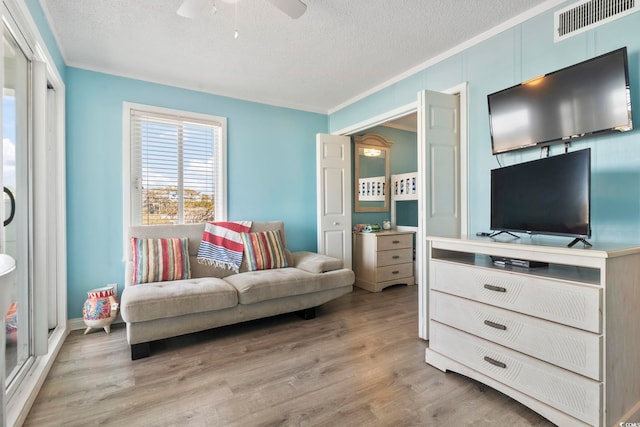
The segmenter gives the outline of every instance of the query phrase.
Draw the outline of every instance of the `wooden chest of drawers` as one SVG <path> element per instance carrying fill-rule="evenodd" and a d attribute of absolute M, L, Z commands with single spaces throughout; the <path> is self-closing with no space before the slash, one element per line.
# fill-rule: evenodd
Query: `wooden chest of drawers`
<path fill-rule="evenodd" d="M 489 385 L 521 402 L 559 425 L 617 426 L 623 424 L 640 405 L 640 351 L 637 313 L 640 278 L 640 247 L 608 247 L 596 244 L 590 249 L 568 248 L 555 244 L 544 245 L 530 241 L 504 243 L 486 239 L 452 239 L 431 237 L 429 248 L 429 279 L 428 312 L 420 313 L 420 322 L 429 322 L 429 347 L 426 351 L 426 362 L 440 369 L 455 371 Z M 546 262 L 546 267 L 528 269 L 494 266 L 490 256 Z"/>
<path fill-rule="evenodd" d="M 376 233 L 354 233 L 354 271 L 356 275 L 355 285 L 372 292 L 378 292 L 386 287 L 397 284 L 406 284 L 411 285 L 415 284 L 413 256 L 413 232 L 385 231 Z"/>

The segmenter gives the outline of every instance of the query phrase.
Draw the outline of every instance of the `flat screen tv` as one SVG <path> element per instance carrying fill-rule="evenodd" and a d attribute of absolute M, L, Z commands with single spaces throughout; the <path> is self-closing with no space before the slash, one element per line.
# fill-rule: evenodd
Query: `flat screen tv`
<path fill-rule="evenodd" d="M 530 234 L 541 234 L 574 237 L 569 247 L 580 241 L 590 245 L 585 239 L 591 236 L 590 221 L 590 148 L 577 151 L 539 159 L 491 170 L 491 229 L 497 232 L 518 232 Z"/>
<path fill-rule="evenodd" d="M 493 155 L 505 152 L 539 145 L 543 146 L 586 136 L 632 129 L 632 118 L 629 85 L 629 78 L 626 46 L 608 53 L 488 95 L 488 101 L 492 147 Z"/>

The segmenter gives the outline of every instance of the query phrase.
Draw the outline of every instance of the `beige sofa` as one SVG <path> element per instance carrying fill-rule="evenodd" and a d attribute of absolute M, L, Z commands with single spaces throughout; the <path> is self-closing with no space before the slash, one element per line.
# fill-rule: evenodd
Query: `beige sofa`
<path fill-rule="evenodd" d="M 127 339 L 131 349 L 131 356 L 134 360 L 150 355 L 149 342 L 221 326 L 291 312 L 300 312 L 304 319 L 315 317 L 315 307 L 351 292 L 355 278 L 353 271 L 344 268 L 341 260 L 309 252 L 287 252 L 289 267 L 269 270 L 247 271 L 246 261 L 241 265 L 239 273 L 199 263 L 196 257 L 205 224 L 184 225 L 132 226 L 129 231 L 129 237 L 152 238 L 188 237 L 191 279 L 166 282 L 159 282 L 131 285 L 131 277 L 133 266 L 131 248 L 127 249 L 125 288 L 121 296 L 121 316 L 126 323 Z M 287 247 L 283 222 L 252 222 L 251 231 L 282 230 L 283 244 Z"/>

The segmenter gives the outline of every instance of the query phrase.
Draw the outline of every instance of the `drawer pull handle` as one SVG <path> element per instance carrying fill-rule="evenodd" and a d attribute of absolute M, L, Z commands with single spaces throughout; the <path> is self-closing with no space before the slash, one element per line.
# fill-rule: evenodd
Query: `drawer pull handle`
<path fill-rule="evenodd" d="M 393 244 L 398 244 L 401 242 L 399 240 L 395 240 L 394 239 Z"/>
<path fill-rule="evenodd" d="M 489 320 L 484 320 L 484 324 L 493 328 L 499 329 L 502 330 L 506 330 L 507 328 L 506 326 Z"/>
<path fill-rule="evenodd" d="M 506 364 L 502 362 L 496 360 L 490 357 L 486 356 L 485 355 L 484 360 L 487 362 L 493 365 L 504 369 L 506 368 Z"/>
<path fill-rule="evenodd" d="M 401 272 L 397 271 L 393 271 L 392 274 L 395 274 L 393 275 L 398 274 Z"/>
<path fill-rule="evenodd" d="M 506 292 L 506 288 L 498 286 L 488 284 L 484 284 L 484 288 L 492 291 L 501 292 Z"/>
<path fill-rule="evenodd" d="M 391 258 L 393 259 L 398 259 L 401 257 L 397 255 L 396 255 Z"/>

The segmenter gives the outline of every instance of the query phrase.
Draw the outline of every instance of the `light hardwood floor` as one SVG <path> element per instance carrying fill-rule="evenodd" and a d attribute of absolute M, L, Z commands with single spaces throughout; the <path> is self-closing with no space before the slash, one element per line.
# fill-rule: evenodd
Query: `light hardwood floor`
<path fill-rule="evenodd" d="M 443 373 L 423 362 L 426 343 L 417 337 L 417 287 L 396 286 L 374 294 L 359 289 L 319 308 L 316 319 L 305 321 L 292 314 L 231 326 L 153 343 L 151 358 L 131 361 L 123 325 L 114 325 L 110 336 L 99 330 L 87 335 L 75 330 L 67 339 L 26 421 L 25 426 L 92 426 L 96 425 L 139 426 L 308 426 L 548 426 L 552 424 L 519 403 L 484 385 L 454 373 Z"/>

